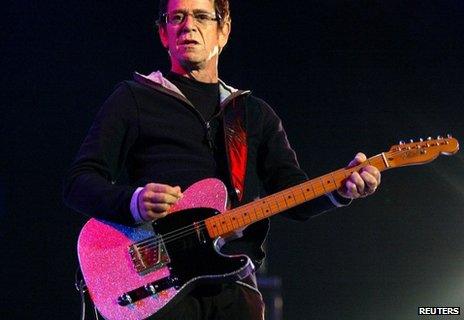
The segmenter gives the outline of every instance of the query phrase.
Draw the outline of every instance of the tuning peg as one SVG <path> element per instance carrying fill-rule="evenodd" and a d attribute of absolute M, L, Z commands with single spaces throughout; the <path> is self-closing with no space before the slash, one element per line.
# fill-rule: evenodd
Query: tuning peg
<path fill-rule="evenodd" d="M 447 134 L 447 138 L 450 138 L 451 140 L 452 136 L 451 134 Z"/>
<path fill-rule="evenodd" d="M 431 139 L 433 138 L 429 136 L 427 139 L 429 141 L 433 140 Z"/>
<path fill-rule="evenodd" d="M 402 139 L 400 142 L 399 140 L 399 145 L 404 145 L 405 143 Z"/>
<path fill-rule="evenodd" d="M 440 135 L 438 135 L 437 138 L 438 140 L 442 140 L 444 138 Z"/>
<path fill-rule="evenodd" d="M 423 138 L 420 138 L 419 141 L 422 142 L 424 141 Z"/>
<path fill-rule="evenodd" d="M 409 140 L 410 143 L 414 143 L 414 140 L 412 139 Z"/>

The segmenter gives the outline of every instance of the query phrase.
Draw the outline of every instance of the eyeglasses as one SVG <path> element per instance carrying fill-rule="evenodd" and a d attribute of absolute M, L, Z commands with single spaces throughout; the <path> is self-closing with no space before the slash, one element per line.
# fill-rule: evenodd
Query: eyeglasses
<path fill-rule="evenodd" d="M 217 13 L 212 13 L 200 11 L 191 13 L 189 12 L 178 11 L 176 12 L 163 14 L 162 17 L 163 21 L 167 24 L 168 23 L 172 25 L 180 25 L 185 22 L 188 16 L 192 16 L 195 22 L 203 26 L 207 24 L 212 21 L 221 21 L 222 17 Z"/>

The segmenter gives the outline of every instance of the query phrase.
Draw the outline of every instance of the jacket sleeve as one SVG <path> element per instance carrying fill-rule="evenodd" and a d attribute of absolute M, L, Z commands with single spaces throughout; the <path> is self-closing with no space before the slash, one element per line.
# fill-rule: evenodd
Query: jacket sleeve
<path fill-rule="evenodd" d="M 258 156 L 258 165 L 260 178 L 263 182 L 266 193 L 271 194 L 293 186 L 308 180 L 308 176 L 299 166 L 295 152 L 291 147 L 280 119 L 270 107 L 263 101 L 261 101 L 262 113 L 262 138 L 259 149 Z M 298 220 L 306 220 L 312 216 L 319 214 L 336 207 L 348 204 L 349 200 L 344 203 L 338 203 L 336 198 L 331 199 L 327 196 L 322 196 L 291 209 L 285 212 L 284 215 L 290 218 Z"/>
<path fill-rule="evenodd" d="M 64 181 L 64 200 L 67 205 L 75 210 L 90 216 L 120 223 L 129 224 L 134 223 L 130 210 L 130 203 L 132 195 L 136 188 L 131 186 L 118 184 L 118 179 L 123 169 L 129 149 L 133 145 L 138 134 L 137 112 L 136 103 L 128 84 L 122 82 L 104 103 L 88 133 Z"/>

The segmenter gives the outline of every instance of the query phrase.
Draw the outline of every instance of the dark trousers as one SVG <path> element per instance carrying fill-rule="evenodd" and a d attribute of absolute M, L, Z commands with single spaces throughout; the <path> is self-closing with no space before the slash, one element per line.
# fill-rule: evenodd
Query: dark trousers
<path fill-rule="evenodd" d="M 167 314 L 163 315 L 163 319 L 170 320 L 264 320 L 264 303 L 260 294 L 256 289 L 256 282 L 253 275 L 241 281 L 249 286 L 234 282 L 220 285 L 205 287 L 193 291 L 173 307 Z"/>

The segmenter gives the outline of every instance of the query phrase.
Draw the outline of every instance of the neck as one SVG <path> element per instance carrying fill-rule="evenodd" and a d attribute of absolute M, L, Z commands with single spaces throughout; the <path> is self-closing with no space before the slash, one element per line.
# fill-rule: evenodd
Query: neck
<path fill-rule="evenodd" d="M 173 63 L 170 71 L 175 73 L 188 78 L 198 80 L 196 81 L 207 83 L 217 83 L 219 79 L 218 74 L 217 63 L 216 65 L 204 68 L 200 67 L 194 68 L 185 66 L 185 67 L 178 64 Z"/>

